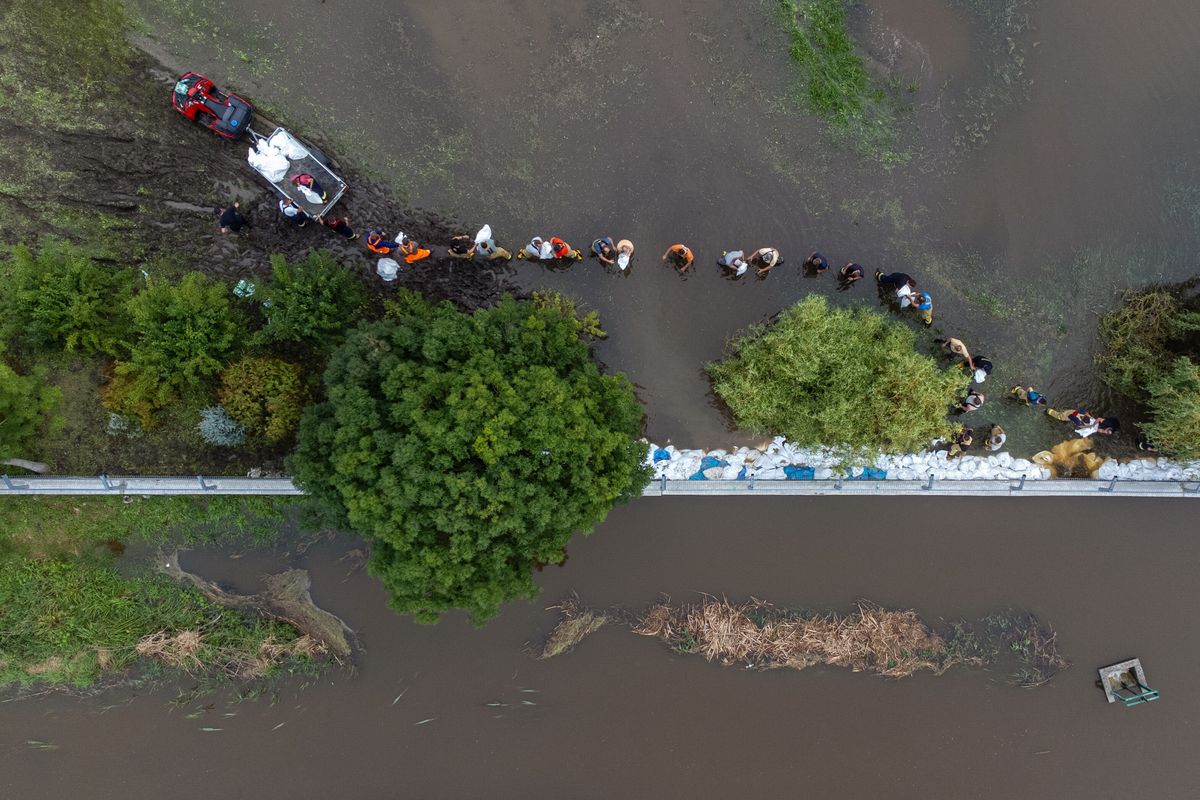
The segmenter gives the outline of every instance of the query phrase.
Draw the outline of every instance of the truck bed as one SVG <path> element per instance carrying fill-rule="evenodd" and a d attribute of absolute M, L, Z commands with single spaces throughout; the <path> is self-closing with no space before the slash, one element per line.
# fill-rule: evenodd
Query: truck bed
<path fill-rule="evenodd" d="M 289 159 L 289 169 L 280 182 L 268 181 L 278 193 L 294 202 L 310 216 L 314 218 L 326 215 L 342 196 L 347 188 L 345 181 L 335 174 L 320 160 L 310 152 L 302 159 Z M 324 204 L 315 204 L 308 202 L 292 181 L 293 177 L 306 173 L 312 175 L 326 193 L 327 199 Z M 278 127 L 270 136 L 283 129 Z M 303 142 L 293 136 L 304 147 Z"/>

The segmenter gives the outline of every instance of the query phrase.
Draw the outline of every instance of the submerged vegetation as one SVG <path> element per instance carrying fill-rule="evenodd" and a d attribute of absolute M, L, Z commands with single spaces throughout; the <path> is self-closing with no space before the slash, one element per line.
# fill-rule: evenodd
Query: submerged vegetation
<path fill-rule="evenodd" d="M 680 654 L 697 653 L 726 665 L 744 664 L 762 669 L 802 669 L 819 664 L 842 666 L 894 678 L 907 677 L 925 669 L 939 675 L 957 665 L 984 667 L 1007 655 L 1017 662 L 1011 680 L 1021 686 L 1041 685 L 1070 664 L 1057 651 L 1056 634 L 1031 614 L 1012 612 L 991 613 L 972 626 L 958 621 L 939 633 L 922 621 L 915 611 L 890 610 L 865 602 L 846 615 L 784 609 L 756 599 L 739 604 L 707 596 L 698 602 L 675 606 L 667 602 L 658 603 L 628 620 L 634 633 L 659 639 Z M 562 617 L 545 647 L 542 658 L 564 653 L 599 626 L 591 624 L 597 615 L 571 599 L 557 607 Z"/>
<path fill-rule="evenodd" d="M 947 419 L 948 408 L 964 394 L 970 377 L 958 367 L 943 370 L 932 358 L 915 353 L 915 333 L 907 326 L 869 308 L 831 308 L 823 296 L 810 296 L 784 311 L 774 323 L 751 328 L 746 334 L 730 343 L 726 359 L 708 366 L 716 394 L 729 405 L 739 426 L 770 435 L 781 434 L 802 447 L 830 446 L 848 455 L 909 452 L 923 450 L 931 440 L 952 435 L 955 426 Z"/>
<path fill-rule="evenodd" d="M 277 538 L 283 509 L 282 500 L 254 498 L 154 498 L 127 502 L 115 498 L 10 498 L 0 505 L 0 664 L 0 685 L 36 683 L 87 687 L 141 664 L 155 664 L 198 674 L 218 674 L 240 678 L 256 678 L 319 655 L 321 649 L 287 624 L 232 610 L 209 600 L 199 591 L 141 566 L 116 564 L 117 553 L 135 544 L 267 542 Z"/>
<path fill-rule="evenodd" d="M 1152 288 L 1144 291 L 1127 293 L 1120 307 L 1101 318 L 1099 329 L 1103 350 L 1097 357 L 1101 378 L 1118 392 L 1144 405 L 1148 419 L 1141 427 L 1144 434 L 1165 455 L 1185 459 L 1200 458 L 1200 298 L 1194 281 L 1177 286 Z"/>
<path fill-rule="evenodd" d="M 837 134 L 843 135 L 865 154 L 888 164 L 901 163 L 909 156 L 897 147 L 897 123 L 898 103 L 889 90 L 878 85 L 855 50 L 848 29 L 842 0 L 776 0 L 788 39 L 790 55 L 800 69 L 804 105 L 812 112 L 827 120 Z"/>

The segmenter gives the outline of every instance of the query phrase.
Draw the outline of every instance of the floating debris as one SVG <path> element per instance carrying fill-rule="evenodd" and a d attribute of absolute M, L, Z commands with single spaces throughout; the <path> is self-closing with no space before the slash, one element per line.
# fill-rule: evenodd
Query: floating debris
<path fill-rule="evenodd" d="M 433 718 L 428 718 L 414 723 L 415 726 L 423 725 L 429 723 L 439 718 L 435 717 Z"/>

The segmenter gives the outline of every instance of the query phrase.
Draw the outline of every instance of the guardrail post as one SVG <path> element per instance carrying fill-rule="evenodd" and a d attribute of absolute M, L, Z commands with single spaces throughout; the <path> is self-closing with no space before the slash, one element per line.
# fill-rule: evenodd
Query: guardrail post
<path fill-rule="evenodd" d="M 1107 487 L 1098 487 L 1099 492 L 1108 492 L 1110 493 L 1114 491 L 1115 486 L 1118 482 L 1118 478 L 1114 476 Z"/>
<path fill-rule="evenodd" d="M 3 474 L 0 478 L 2 478 L 3 482 L 7 489 L 14 490 L 29 489 L 29 484 L 15 484 L 7 474 Z"/>
<path fill-rule="evenodd" d="M 1019 483 L 1016 487 L 1012 486 L 1010 481 L 1010 491 L 1022 491 L 1024 488 L 1027 476 L 1024 473 L 1020 478 Z"/>
<path fill-rule="evenodd" d="M 755 487 L 755 479 L 753 475 L 748 478 L 748 483 L 747 487 L 748 491 L 754 491 Z"/>
<path fill-rule="evenodd" d="M 112 484 L 107 474 L 100 475 L 101 484 L 105 490 L 123 490 L 126 486 L 126 482 L 123 481 L 119 484 Z"/>
<path fill-rule="evenodd" d="M 843 487 L 843 480 L 840 478 L 835 481 L 833 488 L 838 491 L 842 491 Z"/>
<path fill-rule="evenodd" d="M 1180 484 L 1184 494 L 1200 494 L 1200 481 L 1194 488 L 1188 489 L 1186 481 Z"/>
<path fill-rule="evenodd" d="M 205 480 L 203 476 L 196 476 L 202 490 L 207 491 L 213 490 L 217 488 L 217 484 L 208 484 Z"/>
<path fill-rule="evenodd" d="M 934 476 L 932 472 L 928 476 L 928 483 L 920 488 L 923 490 L 932 490 L 934 483 Z"/>

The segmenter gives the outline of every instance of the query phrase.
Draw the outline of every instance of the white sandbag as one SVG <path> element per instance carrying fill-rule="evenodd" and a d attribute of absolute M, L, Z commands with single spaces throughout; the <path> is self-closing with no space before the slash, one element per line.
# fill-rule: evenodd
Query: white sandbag
<path fill-rule="evenodd" d="M 716 466 L 707 469 L 702 472 L 706 480 L 720 480 L 723 474 L 724 467 Z"/>
<path fill-rule="evenodd" d="M 287 158 L 293 160 L 303 159 L 309 155 L 309 151 L 297 140 L 286 131 L 280 128 L 270 136 L 268 143 L 275 148 Z"/>
<path fill-rule="evenodd" d="M 398 275 L 399 269 L 399 265 L 397 261 L 389 258 L 380 258 L 377 264 L 377 274 L 385 281 L 394 281 Z"/>
<path fill-rule="evenodd" d="M 742 465 L 732 465 L 722 468 L 721 480 L 736 480 L 740 474 L 742 469 Z"/>
<path fill-rule="evenodd" d="M 833 476 L 833 471 L 828 467 L 820 467 L 814 470 L 814 480 L 830 480 Z"/>
<path fill-rule="evenodd" d="M 485 224 L 477 233 L 474 239 L 476 245 L 481 244 L 492 238 L 492 230 L 488 224 Z"/>
<path fill-rule="evenodd" d="M 308 203 L 319 206 L 324 205 L 321 196 L 307 186 L 297 184 L 295 187 L 298 190 Z"/>
<path fill-rule="evenodd" d="M 255 148 L 249 148 L 248 161 L 252 167 L 271 183 L 278 183 L 283 180 L 289 167 L 289 163 L 286 157 L 278 149 L 271 146 L 264 140 L 259 140 Z"/>

